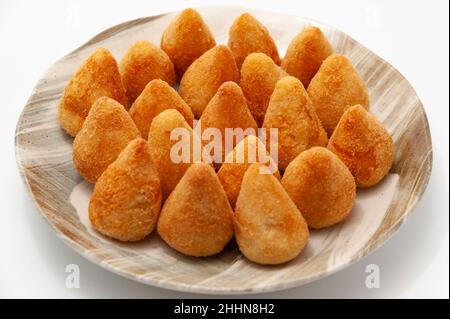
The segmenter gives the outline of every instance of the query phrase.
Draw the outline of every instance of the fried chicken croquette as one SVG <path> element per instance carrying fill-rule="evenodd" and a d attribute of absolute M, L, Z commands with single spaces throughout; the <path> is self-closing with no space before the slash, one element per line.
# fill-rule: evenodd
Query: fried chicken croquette
<path fill-rule="evenodd" d="M 318 71 L 309 84 L 307 91 L 311 99 L 314 108 L 326 131 L 330 137 L 339 120 L 346 109 L 356 104 L 360 104 L 367 109 L 369 108 L 369 96 L 364 82 L 359 75 L 348 58 L 342 55 L 333 54 L 324 61 Z"/>
<path fill-rule="evenodd" d="M 294 38 L 290 44 L 282 61 L 281 66 L 286 72 L 300 80 L 306 89 L 307 88 L 311 80 L 317 72 L 325 59 L 333 53 L 332 47 L 325 37 L 321 30 L 318 27 L 312 26 L 307 27 Z"/>
<path fill-rule="evenodd" d="M 233 23 L 229 31 L 229 35 L 228 46 L 232 51 L 239 69 L 240 69 L 244 60 L 249 54 L 257 52 L 263 53 L 270 57 L 277 65 L 281 62 L 276 45 L 269 33 L 266 27 L 261 24 L 257 19 L 248 13 L 243 13 Z"/>
<path fill-rule="evenodd" d="M 215 255 L 222 251 L 225 245 L 229 242 L 233 235 L 232 211 L 224 191 L 213 169 L 205 163 L 194 163 L 186 172 L 163 206 L 157 226 L 158 233 L 167 244 L 174 249 L 186 255 L 199 257 Z"/>
<path fill-rule="evenodd" d="M 239 73 L 233 56 L 229 48 L 223 45 L 219 45 L 205 52 L 205 53 L 191 64 L 182 77 L 179 88 L 180 95 L 191 108 L 196 118 L 200 118 L 201 114 L 208 103 L 214 95 L 222 83 L 229 81 L 239 82 Z"/>
<path fill-rule="evenodd" d="M 165 82 L 159 79 L 154 79 L 148 83 L 142 92 L 132 105 L 129 112 L 131 117 L 139 130 L 143 138 L 147 138 L 150 125 L 154 117 L 166 109 L 175 109 L 181 113 L 189 125 L 192 126 L 194 118 L 193 114 L 190 108 L 172 87 Z"/>
<path fill-rule="evenodd" d="M 321 147 L 314 147 L 299 154 L 288 166 L 285 171 L 281 182 L 284 188 L 303 215 L 309 227 L 316 229 L 327 227 L 343 221 L 349 214 L 354 204 L 356 196 L 356 187 L 354 179 L 352 175 L 344 163 L 334 154 L 325 148 Z"/>
<path fill-rule="evenodd" d="M 381 181 L 389 171 L 393 161 L 394 148 L 392 139 L 388 131 L 378 119 L 367 111 L 362 105 L 356 105 L 347 109 L 341 118 L 335 130 L 328 143 L 328 149 L 337 155 L 347 166 L 354 177 L 358 187 L 369 187 L 374 185 Z"/>
<path fill-rule="evenodd" d="M 73 158 L 74 166 L 82 177 L 91 183 L 95 183 L 100 176 L 104 171 L 117 157 L 122 150 L 132 140 L 140 136 L 139 132 L 133 121 L 123 106 L 111 98 L 105 97 L 101 97 L 93 105 L 81 129 L 75 138 L 73 144 Z"/>
<path fill-rule="evenodd" d="M 280 169 L 284 170 L 291 161 L 299 154 L 303 151 L 313 146 L 326 146 L 328 141 L 326 133 L 313 109 L 311 102 L 300 80 L 291 76 L 282 78 L 278 81 L 269 102 L 264 121 L 263 126 L 266 130 L 274 129 L 278 129 L 278 140 L 274 147 L 278 146 L 278 164 Z M 270 134 L 266 136 L 270 139 Z M 266 145 L 270 145 L 268 140 Z"/>
<path fill-rule="evenodd" d="M 121 103 L 124 107 L 128 108 L 128 102 L 119 72 L 117 62 L 108 50 L 103 48 L 99 48 L 82 64 L 70 80 L 66 87 L 62 98 L 59 105 L 59 111 L 58 116 L 61 127 L 71 136 L 75 136 L 80 130 L 94 102 L 99 98 L 103 96 L 109 97 Z"/>
<path fill-rule="evenodd" d="M 177 76 L 181 78 L 188 67 L 198 58 L 204 53 L 215 46 L 216 43 L 212 33 L 198 12 L 193 9 L 189 8 L 182 11 L 168 26 L 163 33 L 160 46 L 167 54 L 173 62 Z"/>
<path fill-rule="evenodd" d="M 271 174 L 260 174 L 260 163 L 254 163 L 248 169 L 243 178 L 239 195 L 237 200 L 234 221 L 236 239 L 240 250 L 249 260 L 261 264 L 279 264 L 287 262 L 295 258 L 303 249 L 308 241 L 309 233 L 307 223 L 276 177 Z"/>
<path fill-rule="evenodd" d="M 222 138 L 221 141 L 222 149 L 221 154 L 211 154 L 215 162 L 219 163 L 223 163 L 225 156 L 241 141 L 233 139 L 233 144 L 228 147 L 232 149 L 227 149 L 226 140 L 226 129 L 233 129 L 240 128 L 245 132 L 249 131 L 249 134 L 257 134 L 258 127 L 249 110 L 247 104 L 245 97 L 242 92 L 241 88 L 234 82 L 229 81 L 222 84 L 203 112 L 199 124 L 201 127 L 202 135 L 206 135 L 208 128 L 219 129 Z"/>
<path fill-rule="evenodd" d="M 264 144 L 259 138 L 253 135 L 250 135 L 245 138 L 236 146 L 232 152 L 228 154 L 224 162 L 217 173 L 219 179 L 226 193 L 231 206 L 233 209 L 235 207 L 237 198 L 240 190 L 243 177 L 249 166 L 253 163 L 260 163 L 267 166 L 274 165 L 274 169 L 277 167 L 268 153 Z M 273 174 L 278 179 L 280 179 L 280 174 L 277 168 Z"/>
<path fill-rule="evenodd" d="M 129 143 L 114 162 L 105 170 L 96 183 L 89 204 L 89 217 L 93 227 L 104 235 L 123 241 L 136 241 L 142 239 L 152 232 L 156 224 L 161 208 L 161 190 L 159 178 L 152 165 L 148 144 L 143 138 L 137 138 Z"/>
<path fill-rule="evenodd" d="M 253 53 L 248 55 L 242 64 L 241 71 L 240 85 L 247 100 L 250 111 L 259 126 L 261 126 L 263 122 L 265 113 L 269 103 L 270 97 L 278 80 L 287 75 L 287 73 L 274 63 L 272 59 L 263 53 Z"/>
<path fill-rule="evenodd" d="M 162 193 L 164 199 L 171 193 L 190 165 L 194 162 L 204 160 L 202 150 L 201 140 L 195 133 L 179 112 L 173 109 L 169 109 L 162 112 L 154 118 L 151 124 L 148 137 L 151 154 L 154 166 L 161 180 Z M 176 145 L 189 151 L 186 159 L 181 158 L 178 160 L 171 156 L 179 155 Z M 176 135 L 171 138 L 172 131 L 178 128 L 182 129 L 183 133 L 189 134 L 189 140 L 184 139 Z M 198 160 L 194 154 L 195 148 L 195 143 L 199 143 L 200 152 Z"/>
<path fill-rule="evenodd" d="M 135 43 L 129 48 L 120 61 L 119 68 L 123 83 L 125 87 L 128 99 L 132 104 L 141 93 L 147 84 L 147 83 L 154 79 L 160 79 L 166 82 L 170 85 L 174 85 L 176 78 L 173 63 L 165 52 L 148 40 L 140 40 Z"/>

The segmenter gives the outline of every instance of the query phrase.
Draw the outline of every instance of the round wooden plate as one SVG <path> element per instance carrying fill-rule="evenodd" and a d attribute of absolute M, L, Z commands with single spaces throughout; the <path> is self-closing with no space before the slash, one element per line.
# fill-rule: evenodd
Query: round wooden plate
<path fill-rule="evenodd" d="M 287 264 L 276 266 L 261 266 L 250 262 L 241 255 L 233 242 L 218 256 L 203 258 L 193 258 L 181 255 L 165 245 L 155 233 L 143 241 L 135 244 L 124 244 L 106 238 L 92 230 L 87 217 L 87 206 L 92 186 L 81 180 L 72 163 L 72 139 L 60 128 L 57 118 L 58 103 L 67 82 L 79 65 L 98 47 L 109 48 L 118 61 L 132 43 L 141 39 L 148 39 L 158 44 L 163 31 L 177 13 L 171 13 L 129 21 L 106 30 L 55 63 L 37 84 L 23 111 L 17 124 L 15 142 L 18 166 L 29 191 L 41 213 L 62 240 L 86 258 L 110 271 L 143 283 L 183 291 L 223 294 L 265 292 L 293 287 L 321 278 L 355 262 L 381 245 L 399 228 L 418 202 L 427 185 L 432 168 L 432 145 L 427 118 L 420 100 L 407 80 L 392 66 L 346 34 L 327 25 L 293 16 L 232 7 L 210 7 L 198 9 L 213 32 L 218 43 L 226 43 L 230 26 L 239 13 L 250 12 L 266 26 L 275 40 L 282 56 L 292 38 L 306 25 L 317 25 L 322 29 L 336 52 L 347 55 L 354 64 L 368 87 L 371 103 L 371 110 L 387 127 L 395 142 L 395 158 L 390 174 L 378 185 L 372 188 L 358 191 L 357 201 L 351 214 L 345 222 L 324 230 L 312 231 L 309 243 L 300 256 Z"/>

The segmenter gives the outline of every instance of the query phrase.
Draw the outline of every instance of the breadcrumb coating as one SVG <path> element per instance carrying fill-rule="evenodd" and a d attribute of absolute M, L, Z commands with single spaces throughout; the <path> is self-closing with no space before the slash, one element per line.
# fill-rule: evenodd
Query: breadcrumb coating
<path fill-rule="evenodd" d="M 270 97 L 278 80 L 287 75 L 287 73 L 274 63 L 272 59 L 263 53 L 253 53 L 248 55 L 242 64 L 241 71 L 240 85 L 247 100 L 250 111 L 259 126 L 263 124 L 265 113 L 269 103 Z"/>
<path fill-rule="evenodd" d="M 270 57 L 278 66 L 281 62 L 276 45 L 267 28 L 263 25 L 254 17 L 248 13 L 243 13 L 233 23 L 229 31 L 229 35 L 228 46 L 232 51 L 239 69 L 241 68 L 243 62 L 248 55 L 252 53 L 263 53 Z"/>
<path fill-rule="evenodd" d="M 263 142 L 257 137 L 253 135 L 250 135 L 245 138 L 236 146 L 232 152 L 228 154 L 224 162 L 221 166 L 217 174 L 220 181 L 226 193 L 231 206 L 234 208 L 239 194 L 243 177 L 249 166 L 253 163 L 260 163 L 269 166 L 271 161 L 274 161 L 270 157 Z M 278 168 L 273 174 L 278 179 L 280 179 L 280 174 Z"/>
<path fill-rule="evenodd" d="M 326 59 L 322 64 L 319 70 L 310 83 L 307 90 L 312 102 L 314 108 L 326 131 L 330 137 L 339 120 L 346 109 L 356 104 L 360 104 L 367 109 L 369 108 L 369 96 L 365 84 L 348 58 L 342 55 L 334 54 Z"/>
<path fill-rule="evenodd" d="M 279 182 L 272 174 L 259 174 L 260 164 L 256 163 L 250 166 L 244 175 L 239 195 L 237 201 L 234 219 L 235 235 L 240 250 L 251 261 L 261 264 L 279 264 L 287 262 L 295 258 L 303 249 L 308 241 L 309 233 L 307 224 L 302 215 Z"/>
<path fill-rule="evenodd" d="M 194 118 L 193 114 L 190 108 L 172 87 L 162 80 L 158 79 L 154 79 L 148 83 L 142 92 L 132 105 L 129 112 L 131 117 L 138 128 L 143 138 L 147 138 L 151 122 L 152 122 L 153 118 L 166 109 L 175 109 L 181 113 L 189 125 L 192 126 Z"/>
<path fill-rule="evenodd" d="M 229 81 L 222 84 L 203 112 L 200 121 L 202 133 L 204 132 L 209 128 L 219 129 L 222 137 L 222 156 L 218 159 L 221 164 L 224 160 L 227 152 L 225 138 L 226 140 L 226 129 L 240 128 L 244 130 L 249 129 L 253 129 L 253 134 L 257 134 L 258 127 L 248 108 L 246 100 L 240 87 L 234 82 Z M 231 151 L 240 140 L 237 140 L 231 147 Z"/>
<path fill-rule="evenodd" d="M 209 165 L 202 163 L 194 163 L 188 170 L 166 201 L 162 209 L 157 226 L 158 233 L 167 244 L 174 249 L 186 255 L 199 257 L 215 255 L 222 251 L 225 245 L 229 242 L 233 235 L 232 211 L 224 191 L 214 171 Z"/>
<path fill-rule="evenodd" d="M 179 88 L 180 95 L 191 108 L 196 118 L 200 118 L 201 114 L 208 103 L 215 94 L 220 86 L 227 81 L 239 82 L 239 73 L 233 56 L 230 50 L 225 45 L 219 45 L 205 52 L 205 53 L 191 64 L 182 77 Z"/>
<path fill-rule="evenodd" d="M 189 8 L 184 10 L 168 25 L 163 34 L 161 40 L 161 49 L 165 51 L 173 63 L 175 68 L 176 74 L 181 78 L 188 67 L 198 58 L 204 53 L 215 46 L 216 43 L 212 33 L 209 28 L 205 23 L 199 13 L 193 9 Z"/>
<path fill-rule="evenodd" d="M 279 80 L 271 97 L 263 125 L 266 130 L 278 128 L 278 164 L 280 169 L 284 170 L 287 166 L 297 155 L 313 146 L 326 146 L 328 141 L 327 136 L 317 116 L 312 107 L 311 102 L 300 80 L 292 76 L 288 76 Z M 268 141 L 265 145 L 270 145 Z"/>
<path fill-rule="evenodd" d="M 309 227 L 316 229 L 327 227 L 343 221 L 349 214 L 354 204 L 356 196 L 356 187 L 354 179 L 352 175 L 344 163 L 334 154 L 325 148 L 321 147 L 314 147 L 299 154 L 288 166 L 285 171 L 281 182 L 286 191 L 301 212 Z"/>
<path fill-rule="evenodd" d="M 320 29 L 314 26 L 309 26 L 299 33 L 292 41 L 288 47 L 285 56 L 282 61 L 281 66 L 286 72 L 300 80 L 306 88 L 319 69 L 324 60 L 333 53 L 332 47 Z"/>
<path fill-rule="evenodd" d="M 171 86 L 174 85 L 176 78 L 173 63 L 165 52 L 148 40 L 140 40 L 135 43 L 129 48 L 120 61 L 119 68 L 123 83 L 125 87 L 128 99 L 131 104 L 141 93 L 149 82 L 154 79 L 160 79 L 166 82 Z"/>
<path fill-rule="evenodd" d="M 73 158 L 74 166 L 82 177 L 91 183 L 95 183 L 100 176 L 104 171 L 117 157 L 122 150 L 132 140 L 140 136 L 139 132 L 128 113 L 123 106 L 111 98 L 105 97 L 101 97 L 93 105 L 81 129 L 75 138 L 73 144 Z"/>
<path fill-rule="evenodd" d="M 137 138 L 129 143 L 114 162 L 110 164 L 97 181 L 89 203 L 89 218 L 95 229 L 107 236 L 123 241 L 136 241 L 142 239 L 152 232 L 156 224 L 161 207 L 161 190 L 159 178 L 152 165 L 148 144 L 143 138 Z"/>
<path fill-rule="evenodd" d="M 166 199 L 178 183 L 189 167 L 195 160 L 194 153 L 194 142 L 201 142 L 200 138 L 196 135 L 180 113 L 173 109 L 169 109 L 162 112 L 154 118 L 151 124 L 148 138 L 152 160 L 160 178 L 163 196 Z M 176 144 L 183 144 L 189 152 L 189 161 L 176 163 L 171 157 L 172 148 Z M 171 132 L 178 127 L 186 130 L 189 134 L 189 141 L 179 140 L 175 139 L 171 141 Z"/>
<path fill-rule="evenodd" d="M 358 187 L 369 187 L 374 185 L 381 181 L 389 171 L 393 161 L 394 147 L 392 138 L 387 130 L 377 118 L 360 105 L 356 105 L 347 109 L 342 117 L 329 141 L 328 148 L 340 158 L 347 166 L 354 177 Z"/>
<path fill-rule="evenodd" d="M 128 108 L 128 102 L 119 72 L 116 60 L 108 50 L 103 48 L 99 48 L 82 64 L 72 77 L 66 87 L 60 102 L 58 116 L 61 127 L 70 135 L 75 136 L 80 130 L 92 106 L 97 99 L 103 96 L 109 97 L 121 103 L 124 107 Z"/>

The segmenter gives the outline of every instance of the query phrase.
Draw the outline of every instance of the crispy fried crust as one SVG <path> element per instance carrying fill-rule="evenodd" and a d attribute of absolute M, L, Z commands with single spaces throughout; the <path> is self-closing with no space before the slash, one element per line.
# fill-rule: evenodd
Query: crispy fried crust
<path fill-rule="evenodd" d="M 155 226 L 158 218 L 161 206 L 161 190 L 159 178 L 153 168 L 147 143 L 143 138 L 137 138 L 129 143 L 114 162 L 109 166 L 97 181 L 89 203 L 89 214 L 90 220 L 95 229 L 107 236 L 123 241 L 137 241 L 151 233 Z"/>
<path fill-rule="evenodd" d="M 271 159 L 262 141 L 257 136 L 249 135 L 241 141 L 227 157 L 217 173 L 219 179 L 226 193 L 231 206 L 235 207 L 237 198 L 240 190 L 243 177 L 249 166 L 253 163 L 260 163 L 268 165 Z M 276 170 L 273 175 L 278 179 L 280 179 L 280 174 L 278 170 Z"/>
<path fill-rule="evenodd" d="M 263 53 L 252 53 L 246 57 L 241 68 L 241 72 L 240 85 L 247 100 L 249 109 L 257 123 L 257 124 L 261 126 L 264 120 L 264 116 L 269 103 L 270 97 L 276 85 L 277 81 L 288 74 L 274 63 L 272 59 Z"/>
<path fill-rule="evenodd" d="M 317 72 L 325 59 L 333 53 L 332 47 L 318 27 L 312 26 L 306 28 L 295 37 L 289 45 L 284 58 L 280 66 L 289 74 L 298 78 L 303 84 L 307 88 L 311 80 Z"/>
<path fill-rule="evenodd" d="M 148 40 L 142 40 L 133 44 L 127 51 L 120 62 L 119 67 L 123 83 L 125 87 L 129 102 L 133 103 L 143 90 L 147 84 L 149 82 L 154 79 L 160 79 L 172 86 L 175 82 L 176 78 L 173 64 L 166 53 Z"/>
<path fill-rule="evenodd" d="M 261 164 L 255 163 L 250 166 L 244 176 L 236 205 L 236 209 L 234 218 L 235 234 L 237 242 L 241 251 L 249 260 L 261 264 L 279 264 L 290 261 L 302 251 L 306 244 L 309 236 L 308 227 L 302 215 L 283 188 L 278 180 L 271 174 L 259 174 Z"/>
<path fill-rule="evenodd" d="M 268 56 L 277 64 L 281 62 L 276 45 L 265 26 L 261 24 L 258 20 L 248 13 L 243 13 L 234 22 L 229 31 L 229 35 L 228 46 L 232 51 L 239 69 L 241 68 L 243 62 L 248 55 L 252 53 L 258 52 L 266 54 Z"/>
<path fill-rule="evenodd" d="M 61 127 L 70 135 L 75 136 L 81 128 L 88 114 L 91 107 L 96 100 L 102 96 L 106 96 L 116 100 L 124 106 L 128 107 L 127 99 L 124 87 L 121 80 L 116 61 L 109 51 L 103 48 L 99 48 L 80 66 L 67 85 L 59 105 L 59 111 L 58 115 Z"/>
<path fill-rule="evenodd" d="M 180 95 L 191 108 L 196 118 L 199 118 L 205 107 L 223 82 L 230 81 L 238 82 L 239 78 L 239 73 L 233 56 L 230 50 L 225 45 L 219 45 L 206 52 L 191 64 L 184 74 L 181 80 L 179 90 Z"/>
<path fill-rule="evenodd" d="M 81 176 L 91 183 L 95 183 L 100 176 L 108 166 L 114 161 L 125 146 L 132 140 L 140 136 L 139 132 L 128 113 L 123 106 L 114 100 L 106 97 L 101 97 L 93 105 L 81 129 L 75 138 L 73 144 L 73 159 L 74 165 Z"/>
<path fill-rule="evenodd" d="M 227 151 L 225 141 L 226 134 L 225 130 L 228 128 L 240 128 L 244 130 L 249 129 L 253 129 L 253 134 L 257 133 L 258 127 L 249 110 L 247 104 L 245 97 L 242 92 L 241 88 L 234 82 L 229 81 L 222 84 L 203 112 L 200 120 L 202 133 L 209 128 L 217 129 L 221 132 L 222 140 L 222 156 L 220 159 L 220 163 L 224 162 Z M 237 144 L 233 143 L 232 148 Z"/>
<path fill-rule="evenodd" d="M 182 77 L 187 68 L 198 58 L 204 53 L 215 46 L 216 44 L 212 33 L 198 12 L 190 8 L 182 10 L 181 14 L 172 21 L 165 30 L 161 39 L 161 48 L 165 51 L 172 61 L 175 67 L 176 74 L 180 77 Z"/>
<path fill-rule="evenodd" d="M 201 143 L 200 139 L 196 135 L 180 113 L 173 109 L 168 109 L 156 116 L 152 121 L 149 132 L 149 139 L 150 151 L 154 165 L 160 177 L 163 196 L 164 200 L 170 194 L 191 164 L 196 160 L 193 156 L 194 146 L 194 140 Z M 176 163 L 171 157 L 171 151 L 175 144 L 182 144 L 186 146 L 186 149 L 190 150 L 190 157 L 189 162 L 182 162 Z M 171 131 L 177 128 L 182 128 L 186 129 L 190 136 L 189 145 L 186 145 L 188 142 L 183 140 L 177 139 L 171 140 Z"/>
<path fill-rule="evenodd" d="M 214 171 L 209 165 L 202 163 L 196 163 L 191 166 L 166 201 L 162 209 L 157 228 L 159 234 L 169 246 L 184 254 L 197 257 L 214 255 L 222 251 L 233 235 L 232 211 L 224 191 Z"/>
<path fill-rule="evenodd" d="M 133 104 L 130 109 L 129 113 L 139 130 L 143 139 L 148 137 L 149 128 L 153 118 L 166 109 L 175 109 L 182 114 L 188 124 L 192 126 L 194 117 L 190 108 L 172 87 L 165 82 L 159 79 L 154 79 L 147 84 L 145 88 Z"/>
<path fill-rule="evenodd" d="M 315 147 L 303 152 L 294 159 L 285 170 L 281 183 L 306 220 L 309 227 L 317 229 L 327 227 L 342 221 L 347 217 L 351 210 L 355 201 L 356 195 L 356 186 L 353 176 L 343 162 L 333 153 L 322 147 Z"/>
<path fill-rule="evenodd" d="M 300 80 L 291 76 L 283 78 L 277 82 L 275 89 L 270 99 L 263 126 L 268 130 L 274 128 L 278 129 L 278 164 L 280 169 L 284 170 L 291 161 L 299 154 L 303 151 L 313 146 L 326 146 L 328 141 L 326 133 L 312 107 L 311 102 Z M 265 145 L 270 145 L 268 141 Z"/>
<path fill-rule="evenodd" d="M 369 187 L 378 183 L 389 171 L 393 161 L 393 156 L 394 150 L 393 141 L 389 133 L 383 125 L 375 116 L 366 111 L 366 109 L 360 105 L 355 105 L 346 110 L 329 141 L 328 148 L 334 153 L 346 164 L 356 181 L 357 187 Z"/>
<path fill-rule="evenodd" d="M 346 109 L 356 104 L 360 104 L 367 109 L 369 108 L 369 96 L 365 84 L 353 66 L 349 59 L 342 55 L 335 54 L 328 57 L 322 64 L 319 70 L 309 84 L 307 91 L 311 99 L 313 106 L 329 137 Z"/>

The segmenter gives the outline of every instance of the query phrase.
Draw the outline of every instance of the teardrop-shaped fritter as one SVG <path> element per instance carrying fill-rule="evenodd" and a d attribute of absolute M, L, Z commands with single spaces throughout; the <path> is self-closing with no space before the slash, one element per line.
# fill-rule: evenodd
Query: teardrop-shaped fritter
<path fill-rule="evenodd" d="M 356 105 L 347 109 L 341 118 L 335 130 L 328 143 L 328 149 L 337 155 L 347 166 L 354 177 L 358 187 L 369 187 L 374 185 L 381 181 L 389 171 L 393 161 L 394 148 L 392 139 L 388 131 L 377 118 L 360 105 Z"/>
<path fill-rule="evenodd" d="M 147 84 L 145 88 L 133 104 L 130 109 L 129 113 L 139 130 L 143 138 L 147 138 L 150 125 L 154 117 L 166 109 L 175 109 L 181 113 L 189 125 L 192 126 L 194 117 L 190 108 L 172 87 L 165 82 L 159 79 L 154 79 Z"/>
<path fill-rule="evenodd" d="M 333 53 L 332 47 L 325 37 L 321 30 L 318 27 L 312 26 L 307 27 L 295 37 L 289 45 L 281 65 L 284 70 L 291 75 L 299 79 L 303 84 L 305 88 L 308 86 L 311 80 L 317 72 L 325 59 Z"/>
<path fill-rule="evenodd" d="M 229 48 L 223 45 L 219 45 L 206 52 L 191 64 L 184 74 L 181 80 L 179 90 L 180 95 L 191 108 L 196 118 L 200 118 L 201 114 L 208 103 L 217 91 L 221 84 L 227 81 L 232 81 L 237 82 L 239 79 L 239 73 L 233 56 Z"/>
<path fill-rule="evenodd" d="M 125 87 L 128 99 L 132 104 L 141 93 L 147 84 L 147 83 L 154 79 L 160 79 L 166 82 L 170 85 L 174 85 L 176 78 L 173 64 L 166 53 L 148 40 L 140 40 L 133 44 L 127 51 L 120 62 L 119 67 L 123 83 Z"/>
<path fill-rule="evenodd" d="M 273 173 L 277 179 L 280 179 L 280 174 L 275 163 L 268 153 L 264 144 L 259 138 L 253 135 L 249 135 L 238 144 L 231 153 L 228 154 L 224 162 L 221 166 L 217 174 L 231 205 L 234 209 L 240 189 L 243 177 L 249 166 L 253 163 L 260 163 L 274 169 Z"/>
<path fill-rule="evenodd" d="M 101 97 L 93 105 L 81 129 L 75 138 L 73 144 L 73 159 L 74 165 L 81 176 L 91 183 L 95 183 L 100 176 L 104 171 L 117 157 L 130 141 L 140 136 L 139 132 L 130 116 L 123 106 L 111 98 Z"/>
<path fill-rule="evenodd" d="M 311 81 L 307 89 L 308 94 L 312 102 L 313 106 L 329 137 L 346 109 L 356 104 L 360 104 L 367 109 L 369 108 L 369 96 L 365 84 L 348 58 L 342 55 L 333 54 L 326 59 L 322 64 L 319 70 Z"/>
<path fill-rule="evenodd" d="M 155 167 L 161 180 L 162 193 L 164 200 L 170 194 L 191 164 L 195 162 L 205 160 L 201 143 L 200 137 L 198 137 L 179 112 L 173 109 L 169 109 L 162 112 L 154 118 L 151 124 L 148 137 L 151 155 Z"/>
<path fill-rule="evenodd" d="M 161 192 L 160 181 L 155 170 L 153 169 L 149 150 L 146 140 L 138 138 L 129 143 L 114 162 L 105 170 L 96 183 L 89 204 L 89 218 L 95 229 L 107 236 L 123 241 L 138 241 L 152 232 L 156 224 L 161 208 Z"/>
<path fill-rule="evenodd" d="M 342 221 L 347 217 L 351 210 L 355 201 L 356 195 L 356 187 L 354 179 L 352 175 L 344 163 L 334 154 L 325 148 L 321 147 L 314 147 L 299 154 L 288 166 L 283 175 L 282 184 L 286 191 L 302 213 L 310 228 L 318 229 L 330 226 Z"/>
<path fill-rule="evenodd" d="M 216 45 L 212 32 L 210 30 L 203 20 L 200 14 L 194 9 L 189 8 L 184 10 L 168 25 L 163 34 L 161 40 L 161 48 L 167 53 L 174 65 L 176 73 L 179 77 L 182 77 L 187 68 L 198 58 L 204 53 Z"/>
<path fill-rule="evenodd" d="M 243 13 L 233 23 L 229 31 L 229 36 L 228 45 L 231 50 L 232 51 L 239 69 L 241 68 L 243 62 L 248 55 L 252 53 L 263 53 L 270 57 L 277 65 L 281 63 L 276 45 L 265 26 L 260 23 L 257 19 L 248 13 Z"/>
<path fill-rule="evenodd" d="M 240 129 L 244 132 L 250 131 L 249 134 L 257 134 L 258 130 L 257 125 L 248 108 L 246 100 L 240 87 L 234 82 L 229 81 L 222 84 L 203 112 L 199 123 L 201 126 L 201 130 L 203 134 L 207 129 L 217 129 L 220 133 L 222 138 L 221 142 L 222 148 L 221 154 L 211 154 L 216 162 L 222 163 L 225 159 L 225 157 L 234 147 L 234 146 L 241 141 L 233 138 L 234 143 L 228 146 L 232 149 L 226 149 L 226 133 L 227 135 L 226 129 Z"/>
<path fill-rule="evenodd" d="M 127 108 L 128 104 L 124 86 L 123 86 L 116 61 L 109 51 L 103 48 L 99 48 L 83 63 L 73 76 L 65 88 L 63 96 L 60 102 L 58 115 L 61 127 L 70 135 L 75 136 L 81 128 L 92 106 L 97 99 L 103 96 L 109 97 L 117 101 Z"/>
<path fill-rule="evenodd" d="M 302 215 L 277 179 L 271 174 L 260 174 L 261 164 L 255 163 L 250 166 L 244 176 L 236 205 L 234 220 L 236 240 L 242 253 L 251 261 L 261 264 L 280 264 L 292 260 L 302 251 L 306 244 L 309 236 L 308 227 Z"/>
<path fill-rule="evenodd" d="M 291 76 L 283 78 L 277 82 L 275 89 L 270 99 L 263 126 L 267 130 L 274 129 L 278 129 L 278 140 L 276 144 L 278 145 L 278 164 L 280 169 L 284 170 L 291 161 L 299 154 L 303 151 L 313 146 L 326 146 L 328 140 L 325 132 L 317 116 L 314 111 L 309 98 L 300 80 Z M 271 145 L 267 142 L 266 145 Z"/>
<path fill-rule="evenodd" d="M 272 59 L 263 53 L 252 53 L 246 57 L 241 68 L 241 72 L 240 85 L 247 100 L 249 109 L 257 123 L 257 124 L 261 126 L 264 120 L 264 116 L 269 103 L 270 97 L 278 80 L 287 75 L 287 73 L 274 63 Z"/>
<path fill-rule="evenodd" d="M 214 171 L 209 165 L 202 163 L 195 163 L 190 167 L 166 201 L 162 209 L 157 226 L 158 233 L 169 246 L 184 254 L 197 257 L 214 255 L 222 251 L 225 245 L 229 242 L 233 235 L 232 211 L 224 191 Z"/>

